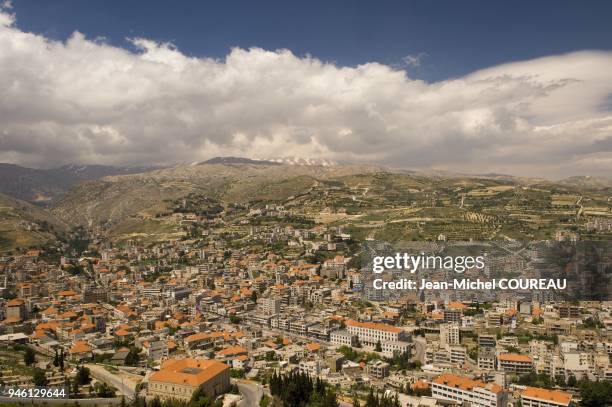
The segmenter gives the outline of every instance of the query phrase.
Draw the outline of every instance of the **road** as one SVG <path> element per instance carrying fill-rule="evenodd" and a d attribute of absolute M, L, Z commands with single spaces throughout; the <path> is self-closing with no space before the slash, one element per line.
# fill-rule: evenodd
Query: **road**
<path fill-rule="evenodd" d="M 412 359 L 420 361 L 423 365 L 425 361 L 425 349 L 427 345 L 425 338 L 421 337 L 414 337 L 415 351 L 414 358 Z"/>
<path fill-rule="evenodd" d="M 238 403 L 238 407 L 255 407 L 259 406 L 259 402 L 263 396 L 263 388 L 260 384 L 244 380 L 235 381 L 239 390 L 243 397 L 243 399 Z"/>
<path fill-rule="evenodd" d="M 0 403 L 9 405 L 16 405 L 17 402 L 21 405 L 29 405 L 27 404 L 35 405 L 39 404 L 56 405 L 62 406 L 71 405 L 97 406 L 100 407 L 102 406 L 121 405 L 121 398 L 102 398 L 80 399 L 39 399 L 23 398 L 19 399 L 6 397 L 0 397 Z"/>
<path fill-rule="evenodd" d="M 118 390 L 120 394 L 124 395 L 128 398 L 133 398 L 135 393 L 135 386 L 133 382 L 129 380 L 123 379 L 118 375 L 112 373 L 107 370 L 103 367 L 98 365 L 90 364 L 84 365 L 91 370 L 91 376 L 110 385 L 114 387 Z"/>

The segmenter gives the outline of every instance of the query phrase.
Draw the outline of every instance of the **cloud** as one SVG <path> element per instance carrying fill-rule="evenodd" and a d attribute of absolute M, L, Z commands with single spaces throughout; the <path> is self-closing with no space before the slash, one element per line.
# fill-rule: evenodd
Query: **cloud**
<path fill-rule="evenodd" d="M 161 44 L 144 38 L 132 39 L 136 52 L 113 46 L 99 39 L 92 40 L 77 32 L 63 43 L 20 30 L 11 15 L 0 12 L 0 161 L 47 167 L 68 163 L 95 163 L 133 165 L 195 161 L 218 155 L 240 155 L 258 158 L 292 156 L 386 164 L 391 166 L 471 172 L 502 172 L 534 176 L 563 176 L 573 174 L 612 174 L 612 114 L 609 101 L 612 94 L 612 52 L 585 51 L 496 66 L 435 84 L 409 78 L 405 71 L 374 62 L 352 67 L 334 65 L 312 57 L 298 57 L 288 50 L 232 49 L 223 60 L 187 56 L 171 44 Z"/>
<path fill-rule="evenodd" d="M 421 52 L 417 54 L 410 54 L 402 58 L 402 62 L 407 66 L 416 67 L 420 67 L 423 59 L 427 56 L 427 54 L 423 52 Z"/>
<path fill-rule="evenodd" d="M 13 5 L 11 0 L 4 0 L 0 5 L 0 9 L 2 9 L 9 10 L 13 8 Z"/>

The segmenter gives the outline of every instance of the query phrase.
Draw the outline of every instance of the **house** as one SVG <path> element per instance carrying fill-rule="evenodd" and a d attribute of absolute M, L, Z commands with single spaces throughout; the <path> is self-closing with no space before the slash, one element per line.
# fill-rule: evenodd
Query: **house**
<path fill-rule="evenodd" d="M 153 398 L 158 397 L 165 400 L 174 398 L 184 401 L 189 401 L 194 391 L 200 387 L 210 399 L 214 399 L 219 395 L 228 391 L 230 387 L 230 367 L 222 362 L 210 360 L 187 358 L 185 359 L 170 359 L 164 362 L 159 371 L 152 374 L 149 380 L 149 384 L 147 398 Z"/>

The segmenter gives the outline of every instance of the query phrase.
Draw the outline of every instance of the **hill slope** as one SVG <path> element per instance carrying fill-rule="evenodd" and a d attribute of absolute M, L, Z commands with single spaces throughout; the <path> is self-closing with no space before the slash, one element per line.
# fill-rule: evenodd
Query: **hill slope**
<path fill-rule="evenodd" d="M 58 235 L 62 235 L 68 230 L 68 226 L 64 222 L 59 220 L 48 211 L 23 201 L 0 194 L 0 253 L 18 248 L 25 248 L 39 246 L 56 241 Z"/>

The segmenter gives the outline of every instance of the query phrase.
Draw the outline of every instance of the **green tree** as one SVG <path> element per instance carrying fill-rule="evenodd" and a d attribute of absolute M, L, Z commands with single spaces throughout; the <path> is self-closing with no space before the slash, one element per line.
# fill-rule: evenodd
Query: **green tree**
<path fill-rule="evenodd" d="M 607 381 L 603 381 L 591 382 L 586 380 L 581 382 L 580 387 L 581 405 L 587 407 L 595 407 L 608 406 L 612 405 L 612 383 Z"/>
<path fill-rule="evenodd" d="M 95 385 L 94 389 L 97 396 L 101 398 L 111 398 L 115 396 L 115 389 L 111 388 L 108 384 L 104 383 L 99 383 L 99 382 Z"/>
<path fill-rule="evenodd" d="M 45 370 L 39 368 L 35 368 L 34 373 L 33 371 L 32 379 L 35 386 L 46 386 L 48 383 Z"/>
<path fill-rule="evenodd" d="M 140 349 L 137 348 L 133 346 L 132 345 L 129 349 L 128 355 L 126 356 L 125 363 L 128 366 L 138 366 L 140 361 Z"/>
<path fill-rule="evenodd" d="M 91 381 L 91 376 L 90 369 L 86 367 L 81 365 L 82 366 L 77 367 L 77 372 L 75 377 L 75 381 L 80 385 L 85 385 L 90 383 Z"/>
<path fill-rule="evenodd" d="M 26 347 L 24 355 L 24 362 L 28 367 L 36 362 L 36 355 L 34 351 L 34 350 L 29 347 Z"/>
<path fill-rule="evenodd" d="M 568 387 L 576 387 L 577 383 L 577 381 L 576 377 L 572 374 L 570 374 L 567 383 Z"/>
<path fill-rule="evenodd" d="M 382 348 L 380 340 L 378 340 L 375 346 L 375 351 L 378 352 L 382 352 Z"/>

